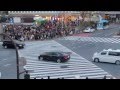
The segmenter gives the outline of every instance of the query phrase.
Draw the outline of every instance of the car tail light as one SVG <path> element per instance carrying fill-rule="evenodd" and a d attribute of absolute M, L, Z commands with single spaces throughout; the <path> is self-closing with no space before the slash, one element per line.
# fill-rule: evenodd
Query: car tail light
<path fill-rule="evenodd" d="M 64 56 L 64 59 L 68 59 L 70 57 L 68 56 Z"/>

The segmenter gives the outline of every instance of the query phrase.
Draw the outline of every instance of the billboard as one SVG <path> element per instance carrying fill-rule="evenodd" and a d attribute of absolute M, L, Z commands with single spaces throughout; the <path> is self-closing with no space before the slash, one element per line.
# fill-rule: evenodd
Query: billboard
<path fill-rule="evenodd" d="M 14 23 L 21 23 L 21 18 L 19 17 L 14 17 L 13 19 Z"/>
<path fill-rule="evenodd" d="M 3 30 L 1 22 L 0 25 L 0 33 L 3 33 Z M 4 36 L 0 35 L 0 41 L 2 41 L 3 37 Z"/>

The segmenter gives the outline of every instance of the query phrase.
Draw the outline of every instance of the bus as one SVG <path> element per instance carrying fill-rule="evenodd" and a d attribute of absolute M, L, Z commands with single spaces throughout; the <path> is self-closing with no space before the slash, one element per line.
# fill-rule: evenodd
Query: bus
<path fill-rule="evenodd" d="M 97 24 L 97 30 L 104 30 L 108 28 L 109 26 L 109 21 L 107 20 L 101 19 L 103 20 L 100 20 Z"/>

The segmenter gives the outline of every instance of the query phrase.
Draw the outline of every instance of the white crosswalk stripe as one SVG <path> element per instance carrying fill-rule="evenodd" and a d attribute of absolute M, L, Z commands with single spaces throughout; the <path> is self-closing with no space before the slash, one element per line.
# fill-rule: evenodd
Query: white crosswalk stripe
<path fill-rule="evenodd" d="M 27 65 L 24 66 L 25 69 L 33 72 L 30 72 L 30 75 L 31 79 L 35 78 L 39 79 L 42 78 L 47 79 L 48 76 L 50 76 L 50 78 L 60 78 L 64 77 L 66 79 L 74 79 L 76 75 L 79 75 L 81 79 L 82 78 L 87 78 L 85 77 L 96 79 L 96 78 L 99 79 L 103 78 L 106 74 L 107 77 L 112 77 L 112 75 L 111 75 L 89 61 L 85 59 L 79 55 L 65 47 L 58 43 L 54 41 L 39 41 L 35 42 L 26 42 L 26 46 L 28 46 L 24 49 L 20 50 L 19 51 L 20 56 L 22 56 L 26 57 L 27 61 Z M 43 52 L 44 51 L 55 51 L 53 50 L 58 50 L 68 52 L 72 52 L 71 57 L 71 58 L 68 62 L 62 63 L 57 63 L 45 61 L 39 61 L 38 58 L 39 54 Z M 53 47 L 54 46 L 56 47 Z M 65 68 L 62 68 L 63 67 Z"/>
<path fill-rule="evenodd" d="M 98 42 L 111 43 L 120 43 L 120 39 L 116 38 L 112 38 L 98 37 L 87 37 L 73 36 L 69 36 L 67 37 L 61 38 L 58 40 L 68 40 L 81 41 L 94 42 Z"/>

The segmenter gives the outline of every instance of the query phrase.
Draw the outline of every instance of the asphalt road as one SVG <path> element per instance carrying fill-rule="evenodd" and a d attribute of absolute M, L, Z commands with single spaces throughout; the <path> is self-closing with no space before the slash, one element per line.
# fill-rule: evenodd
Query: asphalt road
<path fill-rule="evenodd" d="M 117 78 L 119 78 L 120 80 L 120 66 L 114 64 L 106 63 L 95 63 L 92 61 L 92 57 L 95 52 L 99 52 L 103 50 L 104 49 L 110 49 L 108 48 L 115 49 L 120 49 L 120 43 L 112 43 L 108 42 L 110 43 L 104 42 L 90 42 L 84 41 L 68 40 L 56 40 L 56 41 L 70 49 L 78 54 L 84 58 L 92 62 L 104 70 L 111 74 Z M 113 26 L 115 27 L 113 28 L 102 31 L 97 31 L 91 34 L 91 37 L 104 37 L 109 38 L 107 37 L 111 38 L 110 37 L 112 38 L 114 34 L 115 35 L 114 33 L 118 31 L 120 26 L 119 25 L 115 25 L 117 26 Z"/>
<path fill-rule="evenodd" d="M 63 40 L 61 41 L 56 41 L 58 42 L 70 49 L 80 55 L 84 58 L 92 62 L 104 70 L 116 77 L 116 78 L 120 78 L 120 66 L 116 65 L 117 64 L 103 63 L 95 63 L 92 61 L 92 57 L 95 52 L 99 52 L 104 49 L 110 49 L 108 48 L 116 49 L 120 49 L 120 44 L 106 43 L 96 42 L 98 43 L 90 42 L 85 42 L 71 41 L 67 41 Z"/>
<path fill-rule="evenodd" d="M 16 54 L 14 49 L 5 49 L 2 47 L 2 43 L 0 41 L 0 66 L 1 78 L 0 79 L 16 79 L 17 78 L 17 74 L 16 71 L 17 73 L 16 64 Z M 22 70 L 22 66 L 20 66 L 20 72 Z M 23 78 L 23 75 L 21 75 L 20 78 Z"/>
<path fill-rule="evenodd" d="M 72 50 L 84 58 L 88 60 L 92 61 L 92 57 L 93 53 L 97 51 L 98 52 L 104 49 L 112 48 L 113 49 L 120 49 L 120 44 L 116 43 L 111 43 L 95 42 L 88 42 L 82 41 L 62 40 L 55 40 L 58 42 L 63 45 Z M 1 76 L 2 79 L 16 79 L 16 63 L 15 50 L 13 49 L 4 49 L 1 44 L 1 41 L 0 43 L 0 71 L 2 75 Z M 100 63 L 96 63 L 92 62 L 95 64 L 106 71 L 111 74 L 117 78 L 120 78 L 120 66 L 114 65 L 116 64 Z M 119 32 L 120 26 L 118 25 L 111 25 L 109 29 L 102 31 L 97 31 L 93 33 L 91 33 L 91 37 L 112 37 L 118 30 Z M 19 77 L 23 79 L 23 75 L 22 75 Z M 22 71 L 22 67 L 20 67 L 20 71 Z"/>
<path fill-rule="evenodd" d="M 98 30 L 93 33 L 91 33 L 91 36 L 94 37 L 109 37 L 107 38 L 114 36 L 120 29 L 120 25 L 117 25 L 111 24 L 108 29 L 102 30 Z"/>

